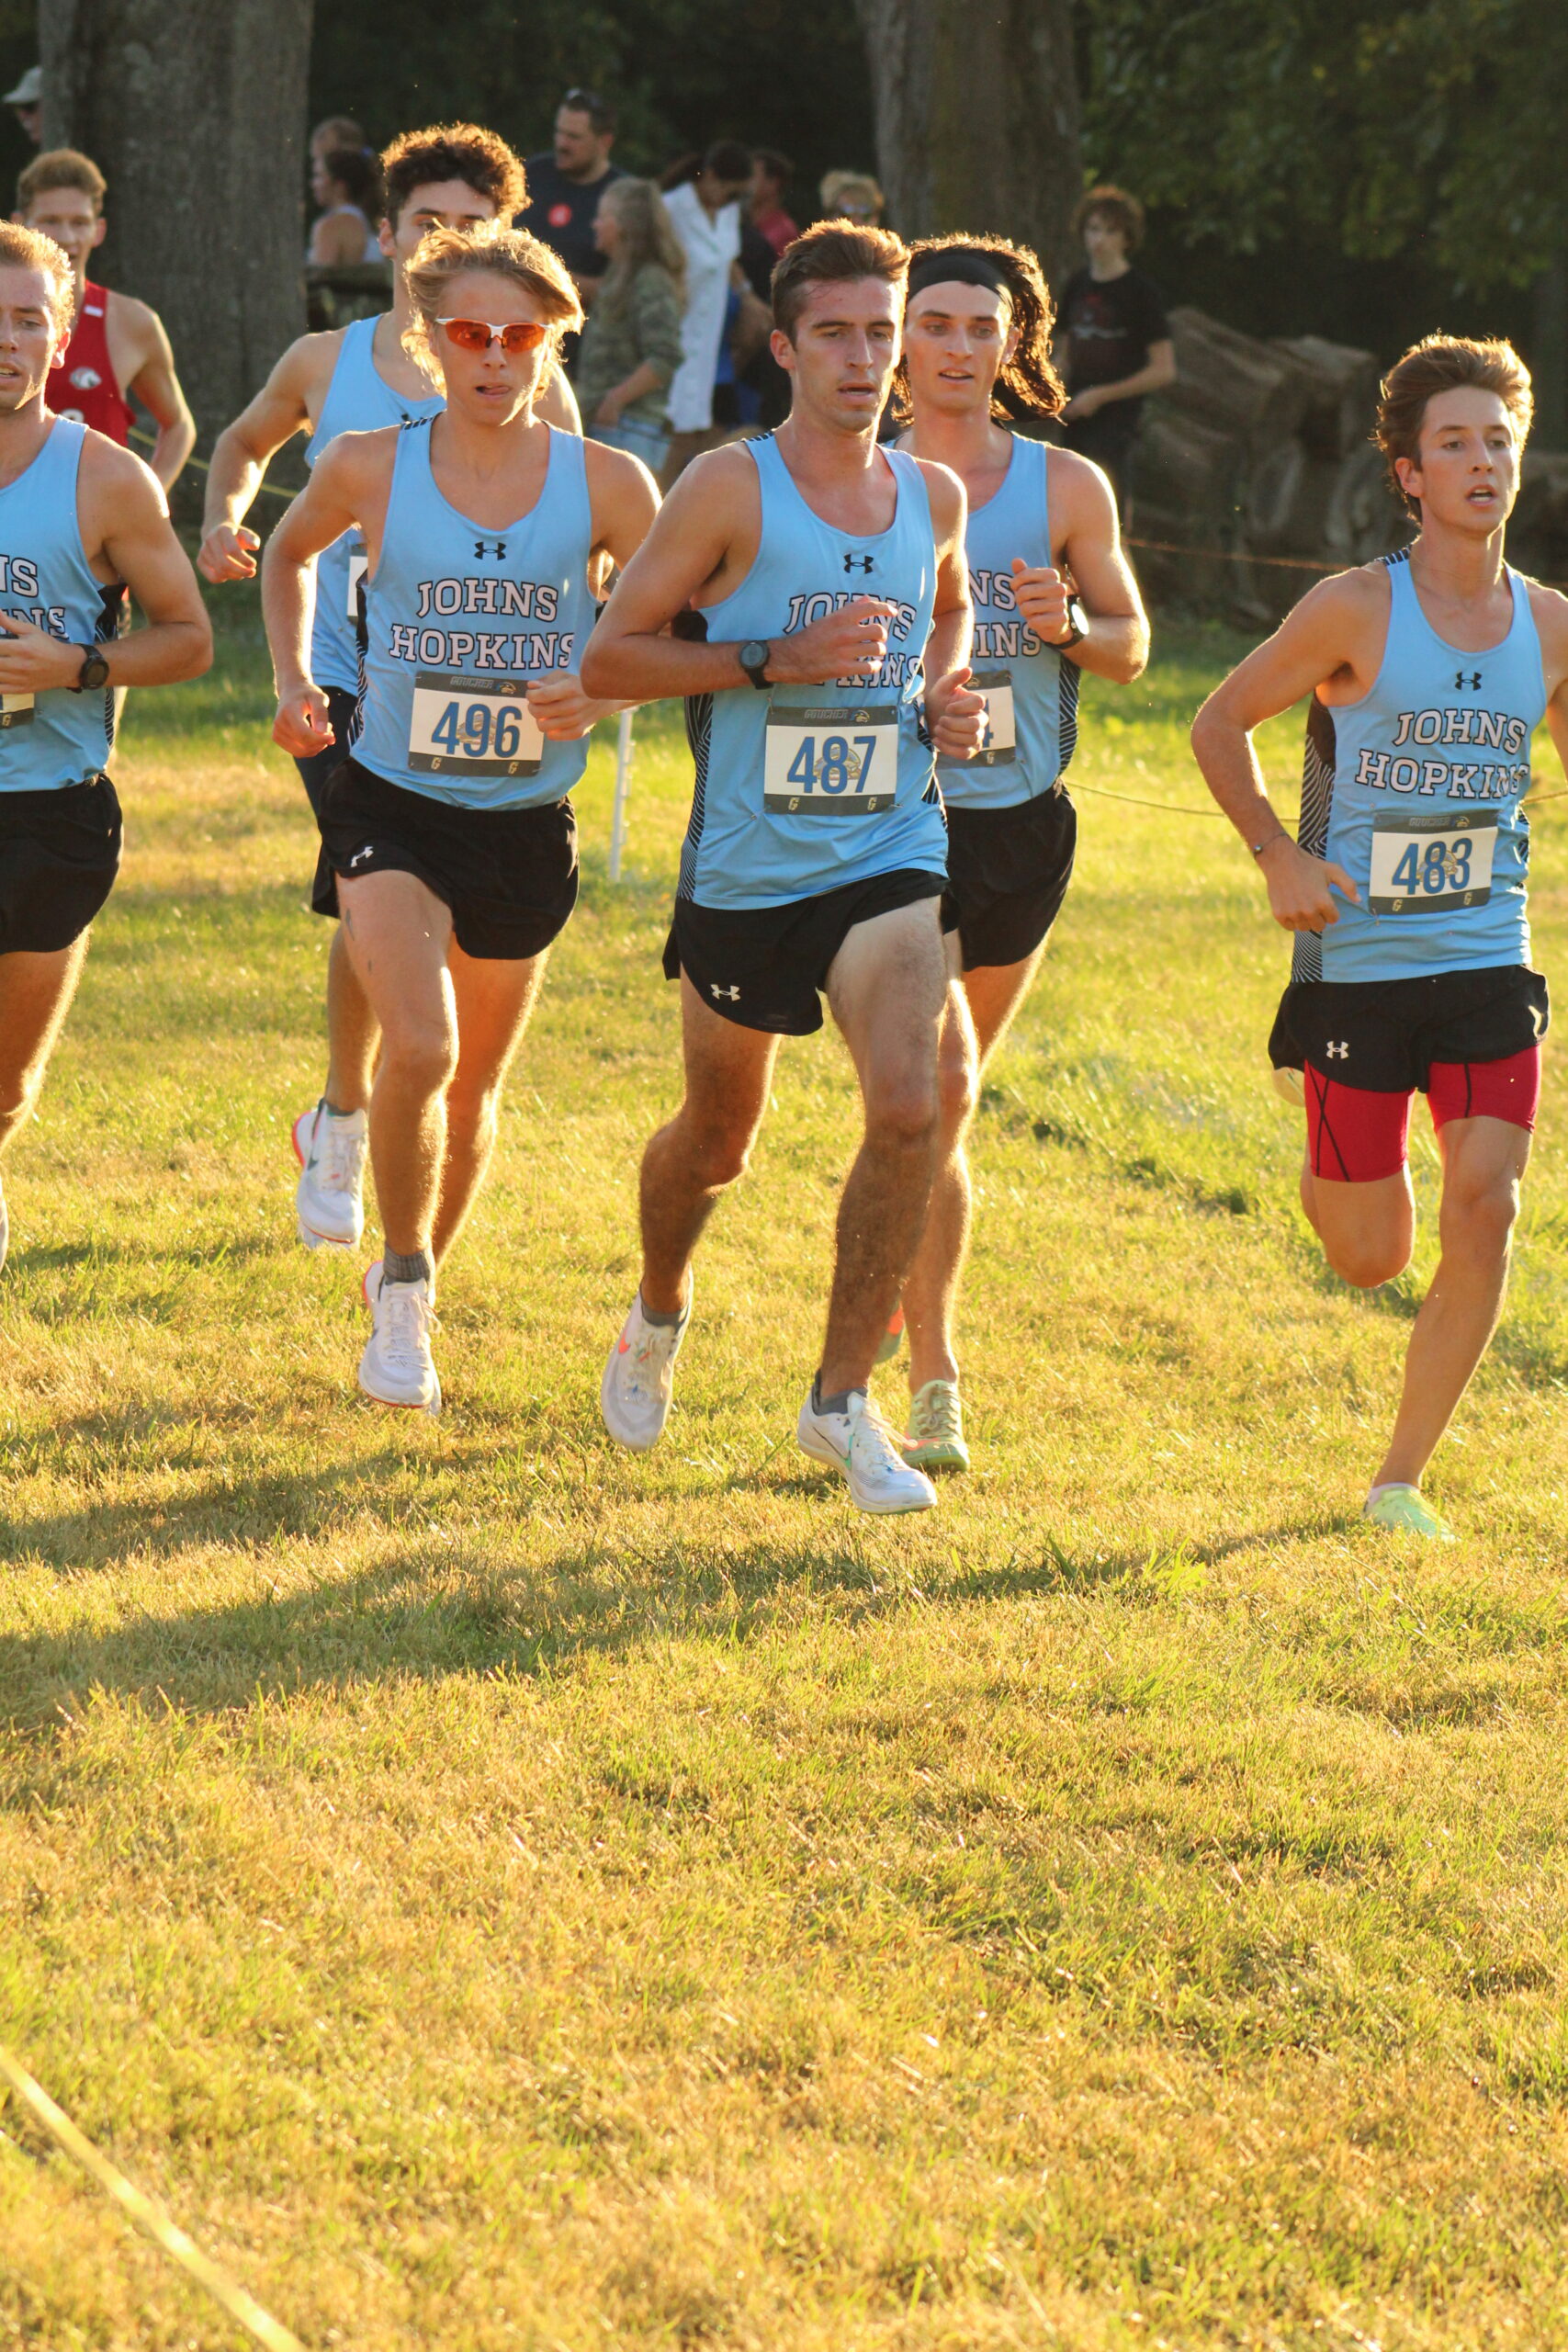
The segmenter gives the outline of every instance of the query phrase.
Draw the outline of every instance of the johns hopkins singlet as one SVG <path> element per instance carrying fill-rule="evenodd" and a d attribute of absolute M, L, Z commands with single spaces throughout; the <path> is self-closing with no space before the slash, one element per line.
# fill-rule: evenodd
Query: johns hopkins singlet
<path fill-rule="evenodd" d="M 883 597 L 899 608 L 888 626 L 888 652 L 876 678 L 863 683 L 733 688 L 687 699 L 687 726 L 696 766 L 693 808 L 682 858 L 679 894 L 705 907 L 745 909 L 783 905 L 896 869 L 946 871 L 945 827 L 934 784 L 932 752 L 919 731 L 922 659 L 932 615 L 938 567 L 929 501 L 918 463 L 901 452 L 885 452 L 897 484 L 894 521 L 882 534 L 858 537 L 823 521 L 805 503 L 772 436 L 746 443 L 759 474 L 761 529 L 758 554 L 746 580 L 704 615 L 713 641 L 766 639 L 791 634 L 863 594 Z"/>
<path fill-rule="evenodd" d="M 77 475 L 87 428 L 80 423 L 56 417 L 39 454 L 18 478 L 0 491 L 0 614 L 26 620 L 62 640 L 81 644 L 108 639 L 124 591 L 95 579 L 82 542 L 78 522 Z M 107 763 L 113 726 L 112 693 L 51 690 L 0 696 L 0 792 L 55 789 L 98 776 Z"/>
<path fill-rule="evenodd" d="M 1021 804 L 1051 791 L 1065 773 L 1077 745 L 1078 668 L 1040 639 L 1018 610 L 1010 564 L 1017 557 L 1032 567 L 1054 564 L 1048 500 L 1048 459 L 1046 445 L 1015 435 L 1007 473 L 996 494 L 968 514 L 965 556 L 975 620 L 971 684 L 987 698 L 987 729 L 983 748 L 971 762 L 938 760 L 937 775 L 944 799 L 952 805 L 998 808 Z"/>
<path fill-rule="evenodd" d="M 1530 783 L 1530 739 L 1547 707 L 1540 648 L 1524 580 L 1508 570 L 1514 617 L 1504 641 L 1484 652 L 1461 651 L 1438 637 L 1420 608 L 1406 549 L 1385 560 L 1392 589 L 1387 640 L 1376 683 L 1360 702 L 1330 709 L 1314 697 L 1309 712 L 1299 839 L 1303 849 L 1341 865 L 1362 894 L 1359 906 L 1335 892 L 1338 921 L 1321 935 L 1295 934 L 1292 978 L 1361 983 L 1529 963 L 1530 944 L 1526 902 L 1529 822 L 1518 806 Z"/>
<path fill-rule="evenodd" d="M 559 801 L 572 789 L 586 763 L 587 740 L 547 741 L 527 710 L 526 680 L 576 669 L 595 613 L 585 576 L 593 535 L 582 440 L 550 427 L 546 477 L 538 500 L 525 517 L 499 530 L 479 526 L 450 506 L 434 483 L 430 462 L 431 425 L 411 424 L 398 435 L 384 535 L 375 574 L 367 577 L 364 679 L 352 754 L 362 765 L 395 784 L 462 808 L 515 808 Z"/>
<path fill-rule="evenodd" d="M 378 318 L 354 321 L 344 331 L 322 409 L 306 450 L 306 462 L 312 466 L 331 441 L 344 431 L 366 432 L 436 415 L 445 405 L 441 395 L 409 400 L 388 384 L 375 366 L 373 342 Z M 357 692 L 356 594 L 365 563 L 364 538 L 355 530 L 337 540 L 316 559 L 316 602 L 311 644 L 311 673 L 319 685 Z"/>

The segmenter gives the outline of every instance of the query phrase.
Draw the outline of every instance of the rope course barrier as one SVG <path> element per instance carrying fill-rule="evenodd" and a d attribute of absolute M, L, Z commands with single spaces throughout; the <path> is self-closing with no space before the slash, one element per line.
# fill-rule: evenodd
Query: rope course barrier
<path fill-rule="evenodd" d="M 306 2352 L 299 2338 L 273 2318 L 193 2242 L 157 2202 L 141 2192 L 87 2138 L 4 2045 L 0 2043 L 0 2075 L 62 2150 L 73 2157 L 164 2252 L 215 2299 L 265 2352 Z"/>

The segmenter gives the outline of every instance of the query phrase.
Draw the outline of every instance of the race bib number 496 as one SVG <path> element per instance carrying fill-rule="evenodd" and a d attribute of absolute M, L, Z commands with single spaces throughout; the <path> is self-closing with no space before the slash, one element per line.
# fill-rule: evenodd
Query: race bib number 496
<path fill-rule="evenodd" d="M 536 775 L 541 763 L 544 738 L 527 706 L 525 680 L 514 677 L 482 680 L 462 674 L 419 671 L 415 675 L 409 740 L 409 766 L 417 771 L 479 776 Z"/>
<path fill-rule="evenodd" d="M 772 707 L 767 718 L 763 789 L 765 809 L 773 815 L 872 816 L 892 808 L 897 796 L 898 739 L 897 705 Z"/>
<path fill-rule="evenodd" d="M 1368 907 L 1373 914 L 1397 916 L 1449 908 L 1459 910 L 1483 907 L 1490 898 L 1498 816 L 1494 809 L 1461 812 L 1381 810 L 1374 819 Z"/>

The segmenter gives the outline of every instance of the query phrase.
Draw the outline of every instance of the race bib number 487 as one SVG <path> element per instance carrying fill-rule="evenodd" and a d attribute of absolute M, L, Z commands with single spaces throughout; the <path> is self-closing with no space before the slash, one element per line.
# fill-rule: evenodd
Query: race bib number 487
<path fill-rule="evenodd" d="M 767 718 L 763 786 L 764 807 L 771 815 L 873 816 L 893 808 L 897 794 L 898 737 L 897 705 L 772 707 Z"/>
<path fill-rule="evenodd" d="M 1373 914 L 1397 916 L 1449 908 L 1459 910 L 1483 907 L 1490 898 L 1498 816 L 1492 811 L 1431 812 L 1380 811 L 1374 819 L 1368 907 Z"/>
<path fill-rule="evenodd" d="M 409 760 L 412 770 L 477 776 L 500 775 L 531 776 L 538 772 L 543 753 L 543 736 L 527 706 L 525 679 L 513 677 L 483 680 L 463 674 L 419 671 L 415 675 L 409 739 Z"/>

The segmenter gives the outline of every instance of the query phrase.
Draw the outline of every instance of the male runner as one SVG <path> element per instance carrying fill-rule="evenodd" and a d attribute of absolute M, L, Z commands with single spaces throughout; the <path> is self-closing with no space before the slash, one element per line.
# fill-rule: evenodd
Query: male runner
<path fill-rule="evenodd" d="M 156 311 L 139 300 L 88 281 L 86 261 L 107 234 L 102 206 L 107 184 L 96 164 L 83 153 L 62 149 L 41 153 L 19 175 L 15 220 L 50 237 L 66 253 L 74 272 L 75 317 L 72 335 L 49 387 L 50 404 L 56 413 L 85 424 L 127 447 L 133 418 L 130 395 L 149 412 L 159 430 L 149 463 L 165 490 L 171 489 L 196 444 L 196 427 L 177 378 L 169 340 Z"/>
<path fill-rule="evenodd" d="M 212 639 L 195 578 L 170 526 L 162 490 L 141 461 L 77 422 L 51 415 L 45 403 L 51 368 L 69 338 L 74 305 L 71 268 L 58 245 L 31 229 L 0 223 L 0 1152 L 30 1114 L 85 960 L 87 929 L 113 886 L 120 848 L 120 814 L 107 767 L 114 688 L 193 678 L 209 667 Z M 114 624 L 128 586 L 147 617 L 147 626 L 117 639 Z M 0 1193 L 0 1265 L 4 1262 L 9 1229 Z"/>
<path fill-rule="evenodd" d="M 1203 706 L 1193 729 L 1193 746 L 1211 789 L 1261 866 L 1276 922 L 1295 935 L 1292 971 L 1269 1042 L 1272 1062 L 1304 1081 L 1307 1135 L 1302 1203 L 1336 1273 L 1362 1289 L 1395 1279 L 1411 1258 L 1415 1214 L 1405 1155 L 1412 1093 L 1427 1092 L 1443 1161 L 1439 1264 L 1411 1335 L 1399 1415 L 1363 1512 L 1375 1524 L 1450 1542 L 1454 1532 L 1419 1492 L 1420 1480 L 1497 1323 L 1539 1092 L 1548 988 L 1530 966 L 1526 895 L 1531 736 L 1545 712 L 1560 755 L 1568 758 L 1568 600 L 1507 569 L 1503 546 L 1531 414 L 1529 376 L 1508 344 L 1432 337 L 1408 350 L 1382 384 L 1377 434 L 1393 480 L 1420 524 L 1410 548 L 1317 585 Z M 1267 799 L 1251 730 L 1311 693 L 1299 842 L 1291 839 Z"/>
<path fill-rule="evenodd" d="M 1012 433 L 1010 421 L 1057 414 L 1065 395 L 1050 359 L 1051 300 L 1034 254 L 998 238 L 950 236 L 913 248 L 905 324 L 905 364 L 913 423 L 899 445 L 957 473 L 967 492 L 966 561 L 974 617 L 974 685 L 987 694 L 987 731 L 975 760 L 937 763 L 948 820 L 948 889 L 942 917 L 955 975 L 944 1039 L 942 1154 L 924 1234 L 888 1336 L 894 1346 L 903 1318 L 909 1327 L 911 1408 L 905 1456 L 926 1469 L 968 1467 L 952 1329 L 970 1223 L 972 1192 L 964 1146 L 983 1070 L 1032 984 L 1072 874 L 1077 820 L 1063 779 L 1076 744 L 1079 670 L 1127 684 L 1146 665 L 1149 633 L 1136 583 L 1121 551 L 1114 495 L 1093 462 Z"/>
<path fill-rule="evenodd" d="M 428 232 L 509 220 L 525 195 L 522 164 L 497 133 L 461 123 L 407 133 L 391 142 L 380 159 L 388 195 L 380 247 L 394 263 L 393 309 L 384 315 L 299 339 L 282 356 L 260 393 L 217 441 L 209 479 L 200 570 L 214 583 L 254 576 L 259 538 L 244 523 L 272 456 L 297 432 L 310 429 L 306 461 L 312 467 L 336 435 L 410 423 L 439 413 L 441 397 L 403 345 L 413 319 L 404 271 Z M 322 1096 L 293 1125 L 293 1144 L 300 1167 L 295 1203 L 299 1238 L 307 1247 L 355 1248 L 363 1233 L 367 1114 L 377 1047 L 377 1024 L 339 930 L 329 958 L 327 994 L 329 1060 Z M 364 547 L 352 534 L 324 553 L 317 568 L 310 671 L 326 695 L 325 721 L 296 760 L 313 813 L 319 817 L 324 782 L 344 757 L 359 683 L 355 612 Z M 557 368 L 538 406 L 541 417 L 567 431 L 580 431 L 575 401 Z"/>
<path fill-rule="evenodd" d="M 779 1037 L 818 1030 L 823 991 L 854 1058 L 865 1109 L 865 1136 L 840 1198 L 833 1282 L 821 1364 L 797 1423 L 802 1448 L 843 1471 L 858 1505 L 880 1512 L 928 1508 L 936 1498 L 929 1479 L 906 1464 L 867 1391 L 875 1349 L 919 1238 L 936 1160 L 938 1046 L 947 979 L 939 922 L 946 844 L 929 741 L 956 758 L 977 742 L 984 704 L 965 684 L 970 617 L 964 571 L 964 491 L 944 468 L 877 447 L 876 427 L 897 357 L 908 253 L 887 232 L 826 221 L 789 246 L 774 272 L 773 351 L 793 379 L 793 409 L 776 435 L 705 455 L 683 475 L 641 554 L 618 583 L 583 660 L 584 687 L 599 695 L 686 695 L 697 781 L 664 968 L 681 982 L 686 1092 L 681 1112 L 648 1146 L 641 1169 L 642 1284 L 603 1376 L 602 1407 L 612 1435 L 634 1449 L 655 1443 L 670 1411 L 674 1359 L 691 1311 L 691 1256 L 721 1190 L 743 1171 L 767 1102 Z"/>
<path fill-rule="evenodd" d="M 275 740 L 307 758 L 329 724 L 328 696 L 311 674 L 309 638 L 310 566 L 347 532 L 361 534 L 366 550 L 364 685 L 348 757 L 330 776 L 321 798 L 316 911 L 342 918 L 350 958 L 383 1040 L 367 1125 L 386 1250 L 366 1279 L 374 1328 L 358 1368 L 361 1389 L 382 1403 L 438 1410 L 441 1389 L 429 1351 L 435 1272 L 460 1229 L 493 1147 L 498 1093 L 541 981 L 547 951 L 572 912 L 579 880 L 570 788 L 584 769 L 588 729 L 606 707 L 584 697 L 574 664 L 592 618 L 590 562 L 629 560 L 658 506 L 650 475 L 629 455 L 547 425 L 533 410 L 567 327 L 581 323 L 572 280 L 552 251 L 517 231 L 432 232 L 406 272 L 415 323 L 410 336 L 445 388 L 446 406 L 433 420 L 338 437 L 272 537 L 264 563 L 263 596 L 279 695 Z"/>

